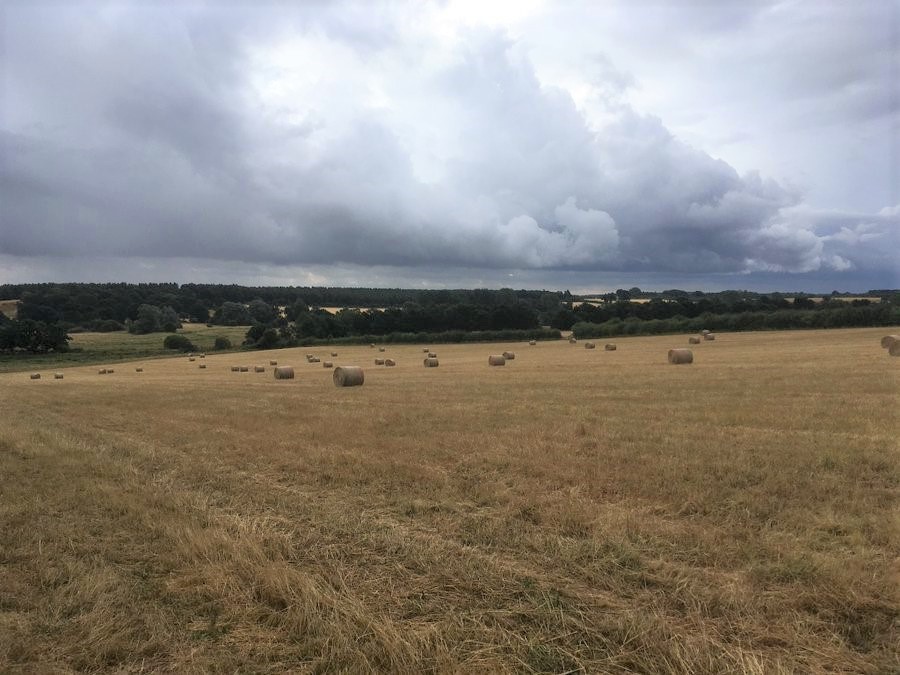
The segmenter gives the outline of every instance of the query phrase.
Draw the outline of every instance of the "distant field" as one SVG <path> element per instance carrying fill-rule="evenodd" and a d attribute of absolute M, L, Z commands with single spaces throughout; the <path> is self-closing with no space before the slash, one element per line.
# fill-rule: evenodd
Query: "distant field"
<path fill-rule="evenodd" d="M 8 318 L 15 319 L 17 316 L 17 307 L 18 299 L 9 299 L 7 300 L 0 300 L 0 313 L 3 313 Z"/>
<path fill-rule="evenodd" d="M 22 356 L 0 355 L 0 372 L 7 372 L 69 366 L 83 364 L 94 364 L 113 363 L 136 358 L 171 356 L 173 352 L 163 348 L 163 342 L 168 333 L 153 333 L 142 335 L 133 335 L 123 331 L 103 333 L 71 333 L 70 353 Z M 239 347 L 245 338 L 248 326 L 227 327 L 221 326 L 209 328 L 204 324 L 185 324 L 182 330 L 201 351 L 211 351 L 216 337 L 220 336 L 227 337 L 235 347 Z"/>
<path fill-rule="evenodd" d="M 896 328 L 726 334 L 694 348 L 694 365 L 667 365 L 666 350 L 687 345 L 687 336 L 619 338 L 615 352 L 583 349 L 583 343 L 433 345 L 441 366 L 423 369 L 421 347 L 340 347 L 334 363 L 366 366 L 365 386 L 340 390 L 331 384 L 331 371 L 302 359 L 307 351 L 328 359 L 329 347 L 206 356 L 206 371 L 184 357 L 119 363 L 112 375 L 99 376 L 95 366 L 66 368 L 64 380 L 0 374 L 0 672 L 146 671 L 193 672 L 632 672 L 677 673 L 899 672 L 900 512 L 900 361 L 879 348 L 879 338 Z M 274 381 L 268 359 L 295 366 L 296 380 Z M 487 356 L 505 349 L 516 351 L 516 359 L 500 369 L 487 367 Z M 265 374 L 229 372 L 238 364 L 267 365 Z M 375 355 L 396 358 L 395 369 L 372 366 Z"/>

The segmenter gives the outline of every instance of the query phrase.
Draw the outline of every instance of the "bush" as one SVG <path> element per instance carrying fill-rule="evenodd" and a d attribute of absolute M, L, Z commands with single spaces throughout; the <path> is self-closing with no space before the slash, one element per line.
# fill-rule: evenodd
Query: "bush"
<path fill-rule="evenodd" d="M 232 348 L 232 344 L 230 340 L 226 337 L 219 336 L 215 338 L 214 345 L 214 350 L 226 350 Z"/>
<path fill-rule="evenodd" d="M 179 334 L 173 334 L 166 337 L 163 345 L 165 349 L 178 350 L 185 352 L 194 351 L 196 348 L 190 340 L 186 336 Z"/>

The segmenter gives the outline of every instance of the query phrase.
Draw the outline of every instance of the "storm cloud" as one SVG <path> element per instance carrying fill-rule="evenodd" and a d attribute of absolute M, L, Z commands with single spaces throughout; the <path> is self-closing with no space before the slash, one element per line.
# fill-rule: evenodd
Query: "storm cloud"
<path fill-rule="evenodd" d="M 0 128 L 0 281 L 13 281 L 37 261 L 54 260 L 71 275 L 95 279 L 90 268 L 77 275 L 77 260 L 142 260 L 172 272 L 182 260 L 203 261 L 198 270 L 240 263 L 247 276 L 275 269 L 305 270 L 324 283 L 348 283 L 341 270 L 355 270 L 361 284 L 386 285 L 409 279 L 452 285 L 485 277 L 493 285 L 517 273 L 551 286 L 571 278 L 692 279 L 728 278 L 743 287 L 753 275 L 794 274 L 799 288 L 810 274 L 840 287 L 883 278 L 882 286 L 897 285 L 900 218 L 896 185 L 874 211 L 851 200 L 822 208 L 794 183 L 738 169 L 677 136 L 660 116 L 641 110 L 628 96 L 642 81 L 597 44 L 584 74 L 591 95 L 579 95 L 570 83 L 540 77 L 539 53 L 523 26 L 453 19 L 446 5 L 265 5 L 259 12 L 221 4 L 201 6 L 107 3 L 28 5 L 5 4 Z M 826 97 L 831 102 L 814 125 L 895 119 L 881 153 L 895 154 L 899 100 L 884 45 L 858 42 L 858 20 L 828 27 L 852 55 L 836 66 L 816 67 L 817 42 L 787 61 L 802 77 L 792 86 L 772 54 L 758 50 L 745 73 L 754 80 L 771 72 L 789 117 L 803 108 L 796 100 Z M 751 43 L 752 25 L 784 9 L 760 3 L 736 11 L 690 5 L 694 30 Z M 772 50 L 784 48 L 791 30 L 807 35 L 800 16 L 785 16 Z M 859 10 L 877 16 L 871 4 Z"/>

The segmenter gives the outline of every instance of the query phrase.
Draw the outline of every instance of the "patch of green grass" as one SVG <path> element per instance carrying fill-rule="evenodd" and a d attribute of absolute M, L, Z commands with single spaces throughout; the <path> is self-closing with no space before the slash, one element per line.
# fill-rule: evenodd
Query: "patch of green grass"
<path fill-rule="evenodd" d="M 88 332 L 71 334 L 70 351 L 63 353 L 37 354 L 0 354 L 0 372 L 12 372 L 45 369 L 60 367 L 120 362 L 151 357 L 174 356 L 177 352 L 163 348 L 164 339 L 169 333 L 155 333 L 135 335 L 122 331 L 104 333 Z M 228 338 L 236 347 L 233 351 L 239 350 L 247 331 L 247 326 L 220 326 L 210 327 L 200 324 L 187 324 L 178 333 L 186 335 L 200 351 L 212 352 L 215 339 L 220 336 Z"/>

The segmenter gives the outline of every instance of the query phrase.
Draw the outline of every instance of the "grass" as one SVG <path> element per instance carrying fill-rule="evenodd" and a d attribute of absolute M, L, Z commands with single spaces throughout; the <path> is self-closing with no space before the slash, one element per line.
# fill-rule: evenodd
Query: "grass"
<path fill-rule="evenodd" d="M 620 338 L 615 353 L 568 344 L 432 345 L 442 361 L 439 369 L 422 368 L 420 346 L 387 347 L 398 367 L 374 368 L 368 347 L 340 347 L 335 363 L 367 366 L 365 386 L 338 390 L 321 364 L 305 364 L 304 352 L 327 356 L 328 347 L 207 356 L 205 372 L 183 357 L 143 362 L 144 374 L 125 366 L 106 377 L 87 367 L 69 368 L 63 381 L 30 381 L 25 373 L 0 375 L 0 671 L 65 672 L 88 670 L 434 672 L 897 672 L 899 462 L 898 457 L 900 364 L 877 345 L 883 329 L 726 334 L 696 347 L 693 366 L 666 365 L 666 349 L 686 343 L 686 336 Z M 230 373 L 232 363 L 267 364 L 270 358 L 296 367 L 297 379 L 278 382 L 266 375 Z M 488 368 L 486 355 L 508 349 L 517 355 L 505 368 Z"/>
<path fill-rule="evenodd" d="M 154 357 L 172 356 L 173 352 L 163 348 L 163 342 L 168 333 L 154 333 L 135 335 L 122 331 L 100 333 L 93 332 L 73 333 L 69 352 L 60 353 L 25 355 L 0 354 L 0 373 L 46 368 L 50 369 L 69 366 L 114 363 Z M 186 324 L 178 332 L 187 335 L 200 351 L 212 351 L 215 339 L 220 336 L 227 337 L 235 347 L 239 347 L 246 336 L 249 326 L 215 326 L 210 328 L 203 324 Z"/>

